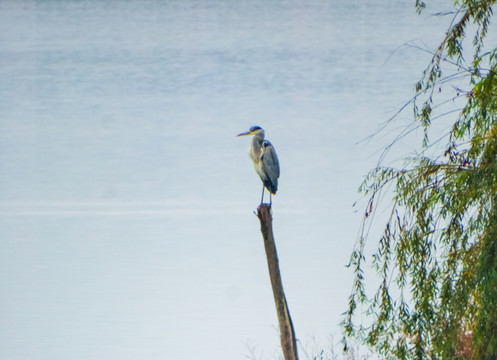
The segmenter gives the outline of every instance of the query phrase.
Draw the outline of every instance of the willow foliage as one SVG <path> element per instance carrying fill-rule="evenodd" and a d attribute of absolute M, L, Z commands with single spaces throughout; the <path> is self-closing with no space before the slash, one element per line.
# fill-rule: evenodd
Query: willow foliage
<path fill-rule="evenodd" d="M 455 0 L 452 23 L 416 88 L 416 95 L 413 100 L 415 117 L 424 130 L 423 149 L 430 149 L 429 132 L 437 105 L 437 94 L 444 88 L 453 88 L 452 79 L 466 79 L 467 90 L 457 89 L 454 97 L 465 100 L 445 138 L 446 143 L 439 154 L 410 156 L 403 169 L 378 167 L 369 174 L 361 188 L 369 200 L 364 218 L 363 233 L 349 261 L 355 275 L 353 290 L 343 324 L 347 338 L 358 338 L 387 358 L 398 359 L 497 359 L 497 49 L 484 53 L 483 41 L 489 30 L 494 1 Z M 364 246 L 368 225 L 373 217 L 381 193 L 389 185 L 393 190 L 392 212 L 371 261 L 381 280 L 374 296 L 368 296 L 363 277 L 366 257 Z M 444 76 L 443 69 L 448 63 L 459 70 Z M 470 62 L 466 61 L 463 44 L 473 50 Z M 366 325 L 356 322 L 358 316 L 372 320 Z M 466 39 L 466 32 L 471 29 L 474 33 L 474 39 Z M 416 4 L 418 11 L 422 11 L 425 4 L 418 0 Z M 367 309 L 365 313 L 357 314 L 359 310 Z"/>

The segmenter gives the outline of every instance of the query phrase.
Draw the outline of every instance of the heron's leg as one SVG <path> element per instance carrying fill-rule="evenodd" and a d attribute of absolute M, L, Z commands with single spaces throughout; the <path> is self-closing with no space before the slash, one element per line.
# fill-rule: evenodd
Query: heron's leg
<path fill-rule="evenodd" d="M 272 195 L 270 191 L 270 207 L 272 204 Z"/>
<path fill-rule="evenodd" d="M 262 191 L 261 204 L 263 204 L 264 190 L 264 189 L 265 188 L 263 184 Z"/>

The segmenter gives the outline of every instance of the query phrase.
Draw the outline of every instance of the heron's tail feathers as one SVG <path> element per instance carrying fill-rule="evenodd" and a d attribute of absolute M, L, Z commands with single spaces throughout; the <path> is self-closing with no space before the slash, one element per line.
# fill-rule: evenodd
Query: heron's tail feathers
<path fill-rule="evenodd" d="M 275 193 L 276 195 L 278 185 L 277 178 L 275 182 L 271 182 L 271 180 L 270 179 L 266 179 L 265 181 L 264 179 L 264 185 L 269 192 L 274 195 Z"/>

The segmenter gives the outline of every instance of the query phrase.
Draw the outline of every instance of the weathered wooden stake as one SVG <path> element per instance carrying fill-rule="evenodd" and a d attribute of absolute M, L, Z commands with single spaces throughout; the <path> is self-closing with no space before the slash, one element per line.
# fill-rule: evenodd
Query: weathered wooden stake
<path fill-rule="evenodd" d="M 261 204 L 257 210 L 257 215 L 261 224 L 261 231 L 263 236 L 269 271 L 270 278 L 276 307 L 279 324 L 281 344 L 284 357 L 285 360 L 298 360 L 296 341 L 295 334 L 283 289 L 281 277 L 278 262 L 278 258 L 273 234 L 272 225 L 271 207 L 267 204 Z"/>

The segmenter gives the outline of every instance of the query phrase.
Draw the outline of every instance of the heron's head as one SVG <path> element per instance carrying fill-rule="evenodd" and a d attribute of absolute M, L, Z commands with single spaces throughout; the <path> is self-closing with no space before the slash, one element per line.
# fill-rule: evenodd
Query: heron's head
<path fill-rule="evenodd" d="M 261 127 L 257 126 L 252 126 L 249 130 L 249 131 L 236 135 L 239 136 L 247 136 L 251 135 L 260 136 L 264 137 L 264 131 Z"/>

